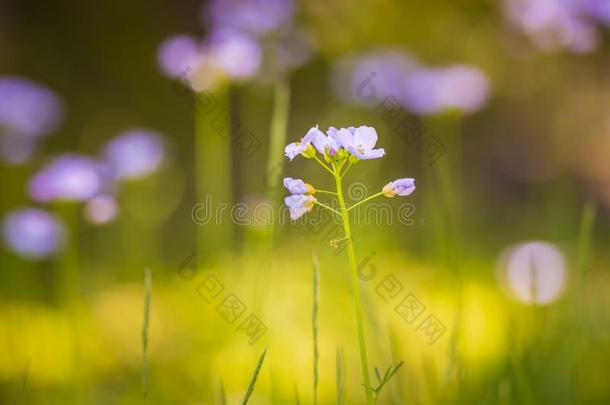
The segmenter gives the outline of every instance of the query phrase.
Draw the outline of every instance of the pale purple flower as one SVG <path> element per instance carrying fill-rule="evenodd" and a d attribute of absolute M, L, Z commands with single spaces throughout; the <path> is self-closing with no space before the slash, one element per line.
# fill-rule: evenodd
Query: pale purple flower
<path fill-rule="evenodd" d="M 203 9 L 203 21 L 206 26 L 211 23 L 213 29 L 229 29 L 242 31 L 253 34 L 262 34 L 267 33 L 278 28 L 291 20 L 294 13 L 294 5 L 292 0 L 211 0 L 208 8 Z"/>
<path fill-rule="evenodd" d="M 187 75 L 192 71 L 196 69 L 199 64 L 202 57 L 201 52 L 200 45 L 196 39 L 188 35 L 181 34 L 167 38 L 159 47 L 157 56 L 159 65 L 163 73 L 170 77 L 176 77 L 182 75 Z"/>
<path fill-rule="evenodd" d="M 354 156 L 361 160 L 366 160 L 380 158 L 384 156 L 385 152 L 383 148 L 373 149 L 374 148 L 378 138 L 377 134 L 374 128 L 366 126 L 361 126 L 356 128 L 351 139 L 351 143 L 347 145 L 347 150 Z M 338 137 L 342 137 L 345 132 L 343 129 L 338 132 Z"/>
<path fill-rule="evenodd" d="M 4 76 L 0 78 L 0 128 L 17 135 L 36 137 L 47 135 L 58 127 L 63 115 L 63 106 L 58 97 L 51 91 L 45 87 L 23 78 Z"/>
<path fill-rule="evenodd" d="M 297 156 L 304 152 L 317 136 L 321 134 L 324 135 L 317 126 L 311 128 L 307 133 L 300 141 L 294 142 L 290 144 L 285 147 L 285 154 L 291 161 Z"/>
<path fill-rule="evenodd" d="M 311 212 L 316 201 L 315 197 L 309 195 L 299 194 L 284 197 L 284 201 L 290 212 L 290 217 L 292 220 L 296 220 L 308 212 Z"/>
<path fill-rule="evenodd" d="M 58 157 L 45 167 L 33 177 L 29 184 L 30 197 L 39 202 L 48 202 L 57 200 L 76 201 L 83 201 L 87 200 L 99 192 L 104 186 L 104 180 L 102 175 L 100 163 L 91 158 L 85 156 L 73 154 L 67 154 Z"/>
<path fill-rule="evenodd" d="M 54 253 L 62 246 L 65 241 L 66 234 L 63 225 L 52 215 L 39 209 L 30 208 L 14 211 L 8 214 L 4 219 L 2 228 L 4 241 L 10 249 L 22 256 L 30 258 L 42 258 L 50 256 Z"/>
<path fill-rule="evenodd" d="M 93 224 L 103 224 L 112 221 L 116 216 L 118 212 L 118 206 L 114 196 L 107 194 L 100 194 L 90 199 L 86 204 L 84 210 L 85 217 L 87 221 Z"/>
<path fill-rule="evenodd" d="M 436 114 L 448 110 L 456 110 L 468 113 L 474 112 L 482 108 L 487 101 L 489 90 L 488 80 L 479 69 L 463 65 L 456 65 L 442 68 L 423 68 L 413 72 L 407 77 L 405 91 L 402 101 L 406 108 L 416 113 L 423 114 Z"/>
<path fill-rule="evenodd" d="M 254 38 L 240 33 L 228 31 L 223 31 L 214 34 L 210 39 L 206 49 L 206 54 L 208 54 L 212 61 L 221 71 L 231 79 L 241 80 L 254 77 L 260 69 L 262 57 L 262 50 L 260 45 Z"/>
<path fill-rule="evenodd" d="M 104 159 L 112 168 L 117 179 L 135 179 L 143 177 L 157 170 L 163 164 L 165 157 L 165 143 L 161 135 L 156 132 L 145 129 L 133 129 L 127 131 L 110 141 L 105 148 L 104 153 Z"/>
<path fill-rule="evenodd" d="M 316 191 L 314 189 L 310 184 L 306 183 L 301 179 L 294 179 L 290 177 L 285 177 L 283 183 L 285 188 L 292 194 L 312 194 Z"/>
<path fill-rule="evenodd" d="M 411 178 L 401 178 L 393 181 L 384 186 L 382 190 L 383 194 L 387 197 L 393 197 L 396 195 L 403 196 L 407 196 L 411 194 L 415 191 L 415 179 Z"/>
<path fill-rule="evenodd" d="M 327 131 L 327 135 L 318 130 L 313 138 L 312 143 L 316 149 L 319 153 L 324 154 L 328 151 L 330 156 L 335 156 L 341 146 L 336 135 L 338 130 L 334 127 L 330 127 Z"/>

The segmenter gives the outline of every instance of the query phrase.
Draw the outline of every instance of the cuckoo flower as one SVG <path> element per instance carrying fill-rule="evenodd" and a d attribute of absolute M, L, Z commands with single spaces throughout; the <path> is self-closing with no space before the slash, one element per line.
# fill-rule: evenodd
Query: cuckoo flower
<path fill-rule="evenodd" d="M 285 203 L 288 207 L 290 212 L 290 217 L 292 220 L 296 220 L 308 212 L 311 212 L 316 202 L 316 198 L 310 195 L 298 194 L 288 196 L 284 198 Z"/>
<path fill-rule="evenodd" d="M 300 179 L 294 179 L 289 177 L 285 177 L 283 183 L 285 188 L 292 194 L 312 194 L 316 192 L 313 186 L 307 183 Z"/>
<path fill-rule="evenodd" d="M 415 188 L 415 180 L 412 178 L 403 178 L 391 182 L 384 186 L 382 192 L 386 197 L 393 197 L 396 195 L 403 196 L 407 196 L 414 192 Z"/>
<path fill-rule="evenodd" d="M 291 161 L 297 156 L 305 152 L 314 139 L 316 137 L 321 135 L 324 136 L 317 126 L 311 128 L 307 133 L 300 141 L 294 142 L 290 144 L 285 147 L 285 154 Z"/>
<path fill-rule="evenodd" d="M 291 160 L 300 153 L 314 160 L 320 165 L 333 177 L 336 188 L 334 191 L 319 190 L 299 179 L 285 178 L 284 185 L 292 195 L 285 197 L 284 201 L 290 211 L 291 220 L 295 220 L 312 210 L 315 204 L 333 213 L 342 220 L 344 236 L 330 241 L 330 246 L 338 248 L 338 242 L 346 241 L 347 251 L 350 262 L 360 353 L 364 387 L 368 405 L 374 405 L 378 390 L 372 388 L 369 376 L 360 288 L 360 282 L 358 273 L 349 217 L 354 208 L 382 195 L 392 197 L 396 195 L 407 196 L 415 190 L 414 179 L 406 178 L 395 180 L 386 185 L 380 192 L 364 198 L 348 206 L 345 199 L 343 180 L 355 161 L 379 158 L 385 155 L 383 148 L 374 149 L 378 138 L 375 129 L 367 126 L 340 128 L 330 127 L 325 135 L 316 126 L 310 129 L 306 136 L 299 142 L 289 144 L 284 152 Z M 314 192 L 336 196 L 338 209 L 319 201 L 310 194 Z M 324 160 L 318 158 L 317 152 L 323 154 Z"/>
<path fill-rule="evenodd" d="M 366 126 L 360 126 L 354 130 L 353 135 L 349 144 L 345 145 L 346 149 L 354 156 L 361 160 L 366 160 L 380 158 L 385 155 L 385 151 L 383 148 L 373 149 L 374 148 L 378 138 L 377 134 L 374 128 Z"/>

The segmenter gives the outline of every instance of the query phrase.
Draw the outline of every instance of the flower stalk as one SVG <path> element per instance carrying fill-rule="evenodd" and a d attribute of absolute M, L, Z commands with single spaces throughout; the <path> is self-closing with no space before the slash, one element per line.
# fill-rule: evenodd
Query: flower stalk
<path fill-rule="evenodd" d="M 389 369 L 384 379 L 377 388 L 373 388 L 370 382 L 360 285 L 350 222 L 349 213 L 352 209 L 382 195 L 390 198 L 396 196 L 409 196 L 415 189 L 415 181 L 411 178 L 398 179 L 389 183 L 380 191 L 348 207 L 345 200 L 343 189 L 343 179 L 353 165 L 361 160 L 377 159 L 384 156 L 385 152 L 383 148 L 374 149 L 377 139 L 377 134 L 374 128 L 365 126 L 335 129 L 331 126 L 325 135 L 317 126 L 310 129 L 303 138 L 286 146 L 285 154 L 291 161 L 298 156 L 314 160 L 334 177 L 336 192 L 319 190 L 303 180 L 286 177 L 283 182 L 290 195 L 283 199 L 290 212 L 291 219 L 295 220 L 309 212 L 317 205 L 340 216 L 344 231 L 344 237 L 332 240 L 329 245 L 336 249 L 340 241 L 346 241 L 352 284 L 352 291 L 357 328 L 363 383 L 368 405 L 374 405 L 381 389 L 397 371 L 400 365 Z M 315 196 L 318 192 L 336 197 L 339 206 L 339 210 L 319 201 Z M 323 157 L 324 161 L 318 157 L 318 153 Z"/>
<path fill-rule="evenodd" d="M 348 255 L 351 271 L 353 300 L 356 318 L 362 373 L 367 401 L 369 405 L 374 404 L 374 400 L 372 396 L 366 348 L 366 342 L 364 326 L 360 287 L 360 283 L 358 278 L 355 254 L 351 232 L 348 210 L 344 199 L 342 187 L 342 179 L 339 171 L 335 170 L 334 175 L 336 184 L 337 194 L 341 215 L 347 246 Z"/>

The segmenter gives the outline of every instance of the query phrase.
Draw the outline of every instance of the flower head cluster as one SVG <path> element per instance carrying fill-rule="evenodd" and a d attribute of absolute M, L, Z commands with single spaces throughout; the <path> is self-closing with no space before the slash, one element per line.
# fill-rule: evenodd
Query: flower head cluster
<path fill-rule="evenodd" d="M 344 217 L 347 216 L 347 212 L 356 206 L 378 196 L 394 197 L 395 195 L 404 196 L 410 195 L 415 189 L 414 179 L 410 178 L 399 179 L 389 183 L 378 193 L 356 203 L 348 208 L 343 200 L 341 185 L 342 179 L 353 164 L 361 160 L 379 159 L 385 155 L 385 150 L 381 148 L 375 148 L 378 137 L 374 128 L 367 126 L 340 128 L 331 127 L 324 133 L 316 126 L 310 129 L 300 141 L 291 143 L 285 147 L 285 154 L 291 161 L 299 155 L 315 160 L 334 176 L 338 188 L 335 192 L 318 190 L 301 179 L 284 178 L 284 187 L 292 194 L 283 200 L 290 211 L 291 220 L 295 220 L 312 210 L 316 204 Z M 340 212 L 320 202 L 312 195 L 316 193 L 326 193 L 336 195 L 339 200 Z M 322 155 L 324 162 L 318 157 L 318 153 Z"/>
<path fill-rule="evenodd" d="M 374 128 L 366 126 L 342 128 L 338 129 L 334 127 L 330 127 L 325 134 L 316 127 L 311 128 L 305 136 L 300 141 L 291 143 L 285 147 L 285 154 L 291 161 L 301 153 L 306 157 L 313 157 L 317 151 L 324 156 L 328 162 L 332 160 L 336 161 L 343 160 L 351 157 L 352 161 L 374 159 L 383 157 L 386 154 L 383 148 L 374 149 L 378 138 L 377 134 Z"/>

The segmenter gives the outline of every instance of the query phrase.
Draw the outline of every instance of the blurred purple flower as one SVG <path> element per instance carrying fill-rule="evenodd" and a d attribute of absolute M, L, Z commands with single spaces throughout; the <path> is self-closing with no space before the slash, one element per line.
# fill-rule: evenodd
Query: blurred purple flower
<path fill-rule="evenodd" d="M 30 197 L 39 202 L 48 202 L 57 200 L 74 201 L 86 201 L 100 191 L 104 186 L 100 163 L 91 158 L 85 156 L 73 154 L 67 154 L 58 157 L 33 177 L 29 184 Z"/>
<path fill-rule="evenodd" d="M 382 49 L 359 56 L 348 56 L 341 59 L 334 69 L 332 80 L 332 86 L 339 97 L 345 101 L 366 104 L 389 97 L 400 98 L 404 91 L 405 79 L 409 73 L 418 66 L 416 60 L 406 53 L 397 49 Z"/>
<path fill-rule="evenodd" d="M 6 132 L 0 136 L 0 155 L 5 162 L 14 165 L 19 165 L 28 161 L 33 154 L 36 148 L 39 138 L 17 135 L 11 132 Z"/>
<path fill-rule="evenodd" d="M 310 184 L 306 183 L 301 179 L 294 179 L 289 177 L 285 177 L 283 181 L 284 187 L 292 194 L 312 194 L 316 191 L 314 189 Z"/>
<path fill-rule="evenodd" d="M 571 0 L 575 3 L 578 4 L 583 12 L 590 17 L 597 20 L 610 26 L 610 1 L 606 0 Z"/>
<path fill-rule="evenodd" d="M 415 179 L 411 178 L 402 178 L 391 182 L 384 186 L 382 190 L 383 194 L 387 197 L 393 197 L 396 195 L 403 196 L 407 196 L 411 194 L 415 191 Z"/>
<path fill-rule="evenodd" d="M 207 27 L 209 23 L 214 30 L 220 29 L 223 30 L 227 29 L 241 31 L 253 34 L 263 34 L 276 29 L 291 20 L 294 13 L 294 5 L 292 0 L 211 0 L 208 7 L 203 9 L 203 22 Z"/>
<path fill-rule="evenodd" d="M 486 103 L 489 90 L 488 80 L 482 72 L 476 68 L 460 65 L 441 68 L 423 68 L 413 72 L 407 77 L 405 91 L 402 100 L 406 108 L 413 112 L 421 114 L 435 114 L 447 110 L 454 109 L 469 113 L 479 110 Z"/>
<path fill-rule="evenodd" d="M 262 52 L 260 45 L 255 39 L 246 35 L 234 32 L 223 31 L 215 34 L 210 39 L 206 50 L 215 65 L 230 78 L 239 80 L 251 78 L 257 74 L 261 66 Z"/>
<path fill-rule="evenodd" d="M 284 201 L 290 212 L 290 216 L 291 220 L 295 220 L 299 218 L 308 212 L 311 212 L 316 201 L 316 198 L 310 195 L 297 194 L 285 197 Z"/>
<path fill-rule="evenodd" d="M 580 53 L 593 50 L 599 44 L 599 34 L 593 21 L 595 19 L 605 22 L 610 21 L 610 2 L 605 0 L 504 0 L 504 10 L 507 18 L 515 28 L 527 35 L 538 48 L 548 51 L 552 51 L 563 48 Z"/>
<path fill-rule="evenodd" d="M 182 34 L 173 36 L 165 40 L 159 47 L 157 56 L 159 65 L 164 74 L 170 77 L 176 77 L 182 75 L 186 75 L 197 67 L 202 57 L 199 43 L 196 39 L 190 36 Z"/>
<path fill-rule="evenodd" d="M 102 194 L 92 197 L 86 204 L 84 210 L 86 220 L 93 224 L 103 224 L 112 221 L 116 216 L 118 212 L 118 206 L 114 197 L 114 196 L 107 194 Z"/>
<path fill-rule="evenodd" d="M 61 121 L 63 113 L 63 107 L 61 102 L 55 94 L 45 87 L 23 78 L 5 76 L 0 78 L 0 127 L 15 134 L 34 137 L 43 136 L 55 130 Z"/>
<path fill-rule="evenodd" d="M 66 234 L 63 225 L 52 215 L 44 211 L 32 208 L 14 211 L 8 214 L 4 219 L 2 229 L 5 242 L 10 249 L 22 256 L 32 258 L 42 258 L 50 256 L 58 250 L 64 243 Z"/>
<path fill-rule="evenodd" d="M 161 135 L 153 131 L 142 129 L 132 129 L 111 140 L 104 149 L 104 159 L 111 167 L 117 179 L 135 179 L 143 177 L 157 170 L 161 165 L 165 158 L 165 143 Z"/>

